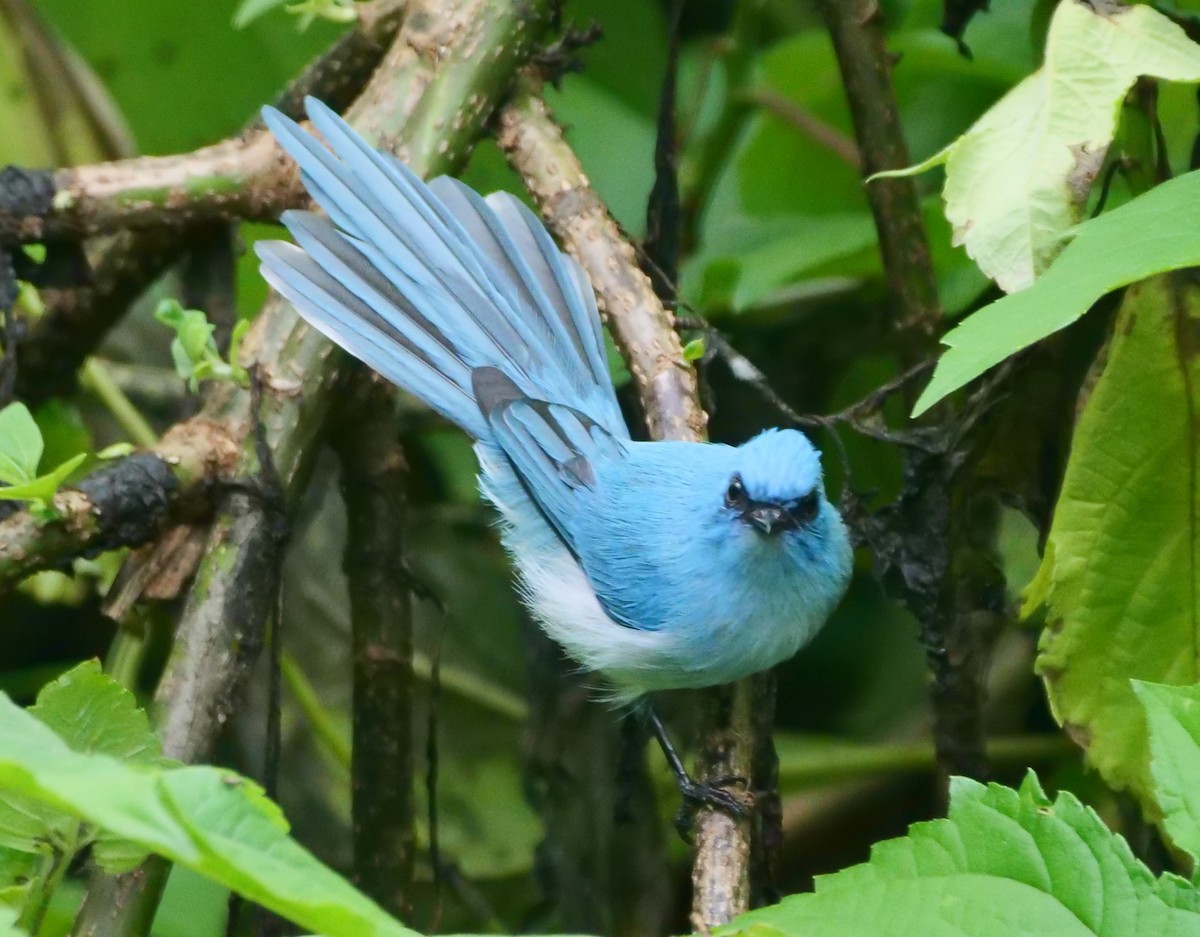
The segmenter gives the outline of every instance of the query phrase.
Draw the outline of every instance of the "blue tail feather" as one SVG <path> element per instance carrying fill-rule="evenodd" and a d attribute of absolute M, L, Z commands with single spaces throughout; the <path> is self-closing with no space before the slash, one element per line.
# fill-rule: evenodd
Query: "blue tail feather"
<path fill-rule="evenodd" d="M 264 108 L 266 124 L 300 167 L 304 183 L 329 220 L 302 212 L 288 212 L 283 219 L 304 251 L 277 244 L 257 244 L 264 274 L 315 326 L 389 378 L 480 438 L 489 440 L 491 432 L 476 403 L 470 375 L 476 368 L 495 367 L 528 396 L 562 402 L 618 436 L 627 435 L 609 378 L 594 296 L 581 268 L 558 249 L 533 214 L 510 195 L 499 193 L 484 199 L 454 179 L 440 178 L 427 185 L 398 160 L 374 150 L 322 103 L 308 99 L 309 115 L 331 150 L 278 112 Z"/>

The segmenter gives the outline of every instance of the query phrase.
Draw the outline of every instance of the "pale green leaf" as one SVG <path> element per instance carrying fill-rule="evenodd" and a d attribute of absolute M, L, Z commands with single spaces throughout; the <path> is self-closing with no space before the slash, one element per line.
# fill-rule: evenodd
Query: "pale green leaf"
<path fill-rule="evenodd" d="M 235 29 L 241 29 L 261 16 L 270 11 L 285 4 L 289 0 L 242 0 L 234 14 L 232 24 Z"/>
<path fill-rule="evenodd" d="M 0 905 L 0 937 L 27 937 L 24 931 L 17 926 L 18 913 L 15 909 Z"/>
<path fill-rule="evenodd" d="M 705 343 L 703 338 L 696 338 L 687 342 L 683 348 L 683 357 L 685 361 L 692 362 L 701 360 L 705 354 Z"/>
<path fill-rule="evenodd" d="M 58 466 L 49 473 L 19 484 L 14 484 L 0 489 L 0 500 L 16 500 L 48 503 L 54 496 L 66 478 L 86 460 L 86 454 L 81 453 Z"/>
<path fill-rule="evenodd" d="M 0 693 L 0 791 L 38 801 L 162 855 L 231 888 L 310 931 L 332 937 L 406 937 L 412 933 L 286 835 L 279 812 L 252 783 L 226 771 L 208 767 L 157 767 L 124 763 L 105 755 L 75 753 L 45 725 Z"/>
<path fill-rule="evenodd" d="M 119 442 L 108 446 L 96 453 L 96 458 L 102 460 L 110 460 L 125 457 L 136 451 L 136 447 L 132 443 L 124 442 Z"/>
<path fill-rule="evenodd" d="M 960 778 L 952 779 L 949 818 L 914 825 L 907 836 L 875 845 L 869 862 L 817 879 L 815 893 L 791 896 L 778 905 L 746 914 L 718 933 L 782 934 L 791 937 L 1004 937 L 1126 937 L 1135 934 L 1176 937 L 1200 934 L 1200 892 L 1178 877 L 1168 875 L 1156 880 L 1147 868 L 1135 859 L 1125 841 L 1111 832 L 1091 809 L 1066 792 L 1049 802 L 1030 773 L 1019 791 Z"/>
<path fill-rule="evenodd" d="M 1116 789 L 1130 789 L 1151 813 L 1154 809 L 1145 721 L 1130 684 L 1132 678 L 1176 685 L 1200 682 L 1197 657 L 1200 576 L 1195 467 L 1200 445 L 1197 406 L 1196 318 L 1200 315 L 1200 294 L 1183 275 L 1153 278 L 1128 290 L 1114 329 L 1106 365 L 1078 421 L 1035 592 L 1045 602 L 1046 620 L 1037 666 L 1046 683 L 1052 709 L 1108 783 Z"/>
<path fill-rule="evenodd" d="M 1154 784 L 1154 793 L 1163 818 L 1165 831 L 1175 846 L 1189 853 L 1194 859 L 1200 857 L 1200 788 L 1196 785 L 1200 774 L 1200 685 L 1177 687 L 1134 681 L 1133 689 L 1144 710 L 1149 728 L 1151 757 L 1150 769 Z"/>
<path fill-rule="evenodd" d="M 1076 227 L 1071 243 L 1032 287 L 983 307 L 942 338 L 948 347 L 914 409 L 914 417 L 1018 351 L 1073 323 L 1107 292 L 1165 271 L 1200 264 L 1200 229 L 1195 220 L 1200 214 L 1200 170 L 1164 183 L 1123 206 Z"/>
<path fill-rule="evenodd" d="M 43 450 L 43 443 L 41 433 L 29 410 L 23 403 L 13 402 L 0 410 L 0 481 L 12 485 L 29 481 L 35 478 Z"/>
<path fill-rule="evenodd" d="M 1089 190 L 1113 138 L 1122 101 L 1139 75 L 1184 82 L 1200 82 L 1200 47 L 1188 39 L 1183 29 L 1146 4 L 1122 8 L 1065 0 L 1057 5 L 1048 33 L 1043 67 L 1011 90 L 962 136 L 928 161 L 897 174 L 919 172 L 944 162 L 946 214 L 953 226 L 956 242 L 964 244 L 972 259 L 1008 293 L 1027 288 L 1061 248 L 1062 235 L 1079 220 Z"/>

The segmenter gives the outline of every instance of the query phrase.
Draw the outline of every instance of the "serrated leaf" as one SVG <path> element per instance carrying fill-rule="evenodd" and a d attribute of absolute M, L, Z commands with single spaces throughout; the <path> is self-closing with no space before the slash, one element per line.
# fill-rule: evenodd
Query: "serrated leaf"
<path fill-rule="evenodd" d="M 102 753 L 123 759 L 132 764 L 158 765 L 162 760 L 160 741 L 152 730 L 145 712 L 140 709 L 132 693 L 104 673 L 97 661 L 87 661 L 70 670 L 43 688 L 29 714 L 54 731 L 67 746 L 79 753 Z M 39 852 L 90 839 L 81 833 L 77 819 L 38 802 L 17 796 L 0 800 L 0 845 L 26 852 Z M 99 850 L 98 861 L 110 855 L 112 864 L 100 863 L 112 871 L 135 866 L 145 852 L 121 841 L 110 841 Z"/>
<path fill-rule="evenodd" d="M 1088 760 L 1114 789 L 1131 789 L 1149 813 L 1155 812 L 1145 722 L 1130 685 L 1131 678 L 1171 684 L 1191 684 L 1200 680 L 1195 650 L 1200 619 L 1200 530 L 1194 465 L 1200 454 L 1200 439 L 1196 326 L 1200 311 L 1200 293 L 1183 275 L 1148 280 L 1128 290 L 1113 331 L 1106 365 L 1079 418 L 1042 565 L 1036 578 L 1045 601 L 1047 624 L 1041 640 L 1037 668 L 1044 679 L 1054 714 L 1086 751 Z"/>
<path fill-rule="evenodd" d="M 86 459 L 86 453 L 81 453 L 63 463 L 50 472 L 23 483 L 10 485 L 0 489 L 0 500 L 15 500 L 28 501 L 46 504 L 50 502 L 68 476 L 78 468 Z"/>
<path fill-rule="evenodd" d="M 42 436 L 29 410 L 23 403 L 14 402 L 0 410 L 0 481 L 12 485 L 34 480 L 43 450 Z"/>
<path fill-rule="evenodd" d="M 981 308 L 942 338 L 948 349 L 940 358 L 934 375 L 913 409 L 914 417 L 1011 355 L 1077 321 L 1099 298 L 1118 288 L 1167 271 L 1200 264 L 1200 227 L 1194 222 L 1200 211 L 1200 171 L 1194 171 L 1162 184 L 1117 209 L 1076 227 L 1071 243 L 1032 287 Z"/>
<path fill-rule="evenodd" d="M 1200 891 L 1171 874 L 1157 879 L 1133 855 L 1125 841 L 1110 831 L 1093 811 L 1065 792 L 1049 802 L 1031 773 L 1019 791 L 960 778 L 952 779 L 949 817 L 913 826 L 907 836 L 874 846 L 869 862 L 817 879 L 815 893 L 791 896 L 778 905 L 746 914 L 718 934 L 771 933 L 809 937 L 908 937 L 917 933 L 925 937 L 1124 937 L 1134 934 L 1177 937 L 1200 934 Z"/>
<path fill-rule="evenodd" d="M 1139 75 L 1183 82 L 1200 82 L 1200 47 L 1188 39 L 1182 28 L 1146 4 L 1127 7 L 1065 0 L 1057 5 L 1048 33 L 1043 67 L 1016 86 L 955 142 L 920 165 L 887 175 L 911 174 L 944 164 L 946 216 L 953 225 L 956 243 L 962 243 L 976 263 L 1008 293 L 1027 288 L 1061 248 L 1062 235 L 1079 220 L 1091 186 L 1113 138 L 1122 101 Z"/>
<path fill-rule="evenodd" d="M 128 765 L 107 755 L 75 753 L 45 725 L 0 693 L 0 793 L 30 798 L 142 846 L 231 888 L 310 931 L 330 937 L 411 937 L 412 933 L 286 835 L 279 812 L 254 784 L 227 771 L 206 767 Z"/>
<path fill-rule="evenodd" d="M 90 660 L 76 666 L 43 688 L 30 712 L 56 733 L 72 750 L 82 753 L 104 753 L 134 764 L 156 764 L 162 759 L 160 742 L 152 730 L 147 716 L 129 690 L 104 673 L 98 661 Z"/>
<path fill-rule="evenodd" d="M 1200 857 L 1200 793 L 1195 780 L 1200 777 L 1200 685 L 1180 687 L 1134 681 L 1133 689 L 1144 710 L 1149 729 L 1151 758 L 1150 768 L 1154 783 L 1154 793 L 1163 818 L 1164 829 L 1174 845 L 1190 854 L 1195 859 Z"/>

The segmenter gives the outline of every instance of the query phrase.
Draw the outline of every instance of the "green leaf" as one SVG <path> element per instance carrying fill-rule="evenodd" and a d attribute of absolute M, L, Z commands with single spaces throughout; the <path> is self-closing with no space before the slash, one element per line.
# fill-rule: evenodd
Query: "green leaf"
<path fill-rule="evenodd" d="M 1086 750 L 1089 761 L 1115 789 L 1130 789 L 1151 813 L 1155 812 L 1145 722 L 1129 681 L 1133 678 L 1171 684 L 1191 684 L 1200 680 L 1195 650 L 1200 619 L 1200 531 L 1195 470 L 1200 444 L 1197 404 L 1196 320 L 1200 313 L 1200 292 L 1181 275 L 1158 277 L 1130 288 L 1119 313 L 1103 371 L 1079 418 L 1041 569 L 1035 578 L 1037 594 L 1044 598 L 1047 621 L 1037 663 L 1057 718 Z"/>
<path fill-rule="evenodd" d="M 234 14 L 232 21 L 233 28 L 240 30 L 259 17 L 272 10 L 285 4 L 289 0 L 242 0 Z"/>
<path fill-rule="evenodd" d="M 43 450 L 42 436 L 29 410 L 23 403 L 14 402 L 0 410 L 0 481 L 12 485 L 29 481 L 35 478 Z"/>
<path fill-rule="evenodd" d="M 81 453 L 58 466 L 50 472 L 23 483 L 11 485 L 0 489 L 0 500 L 14 500 L 29 501 L 42 505 L 48 505 L 63 483 L 86 459 L 86 453 Z"/>
<path fill-rule="evenodd" d="M 687 342 L 683 348 L 683 356 L 685 361 L 694 362 L 703 358 L 705 354 L 705 342 L 703 338 L 696 338 Z"/>
<path fill-rule="evenodd" d="M 0 694 L 0 788 L 7 796 L 18 795 L 67 813 L 205 875 L 311 931 L 330 937 L 407 937 L 412 933 L 287 836 L 281 813 L 254 784 L 230 772 L 208 767 L 180 767 L 127 764 L 105 755 L 74 752 L 45 725 Z"/>
<path fill-rule="evenodd" d="M 942 338 L 948 349 L 939 360 L 935 374 L 914 407 L 914 417 L 1014 353 L 1077 321 L 1105 293 L 1165 271 L 1200 264 L 1200 228 L 1194 222 L 1200 210 L 1200 170 L 1170 180 L 1115 210 L 1077 226 L 1071 243 L 1032 287 L 981 308 Z"/>
<path fill-rule="evenodd" d="M 791 896 L 778 905 L 745 914 L 717 934 L 753 933 L 811 937 L 911 937 L 1097 937 L 1127 937 L 1133 933 L 1169 937 L 1200 934 L 1200 892 L 1172 874 L 1156 879 L 1132 854 L 1125 841 L 1111 832 L 1095 813 L 1066 791 L 1050 802 L 1030 772 L 1019 791 L 960 778 L 952 779 L 949 818 L 914 825 L 907 836 L 876 845 L 868 862 L 816 880 L 816 893 Z"/>
<path fill-rule="evenodd" d="M 1200 684 L 1181 688 L 1133 680 L 1133 689 L 1144 710 L 1149 729 L 1151 757 L 1150 766 L 1156 800 L 1162 815 L 1165 831 L 1174 845 L 1190 854 L 1195 859 L 1200 857 L 1200 793 L 1195 780 L 1200 777 Z"/>
<path fill-rule="evenodd" d="M 18 912 L 14 909 L 0 905 L 0 937 L 27 937 L 26 933 L 17 926 Z"/>
<path fill-rule="evenodd" d="M 44 686 L 29 713 L 55 732 L 71 750 L 82 753 L 103 753 L 133 764 L 155 765 L 163 762 L 159 741 L 131 692 L 102 672 L 98 661 L 86 661 Z M 80 829 L 77 818 L 32 800 L 16 796 L 0 801 L 0 844 L 31 853 L 89 843 L 94 834 Z M 144 858 L 145 851 L 126 842 L 102 837 L 97 846 L 97 861 L 112 872 L 133 867 Z"/>
<path fill-rule="evenodd" d="M 1186 82 L 1200 82 L 1200 47 L 1188 39 L 1183 29 L 1149 6 L 1093 7 L 1073 0 L 1057 5 L 1048 33 L 1043 67 L 1020 83 L 958 139 L 920 165 L 879 176 L 914 174 L 944 163 L 946 215 L 973 260 L 1008 293 L 1028 287 L 1059 250 L 1064 233 L 1079 220 L 1091 186 L 1113 138 L 1122 101 L 1139 75 Z"/>
<path fill-rule="evenodd" d="M 106 447 L 95 454 L 97 459 L 102 460 L 109 460 L 121 458 L 127 456 L 136 451 L 136 446 L 128 442 L 118 442 Z"/>

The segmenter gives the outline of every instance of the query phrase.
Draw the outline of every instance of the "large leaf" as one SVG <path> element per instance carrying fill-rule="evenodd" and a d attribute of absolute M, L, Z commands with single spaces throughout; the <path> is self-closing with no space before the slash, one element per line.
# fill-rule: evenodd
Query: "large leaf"
<path fill-rule="evenodd" d="M 210 877 L 313 932 L 330 937 L 406 937 L 411 933 L 290 838 L 280 811 L 250 781 L 212 767 L 154 767 L 124 763 L 105 755 L 76 753 L 41 722 L 0 693 L 0 792 L 32 799 L 100 827 Z"/>
<path fill-rule="evenodd" d="M 981 308 L 943 338 L 948 348 L 939 361 L 933 377 L 913 408 L 915 416 L 1016 352 L 1077 321 L 1103 294 L 1164 271 L 1200 264 L 1200 227 L 1194 222 L 1200 212 L 1200 172 L 1191 172 L 1158 186 L 1125 205 L 1076 227 L 1071 243 L 1032 287 Z"/>
<path fill-rule="evenodd" d="M 1088 759 L 1114 788 L 1129 788 L 1153 811 L 1145 722 L 1130 685 L 1131 678 L 1171 684 L 1191 684 L 1200 680 L 1196 655 L 1199 570 L 1196 470 L 1200 432 L 1197 422 L 1196 316 L 1200 313 L 1200 293 L 1180 276 L 1155 278 L 1129 289 L 1118 317 L 1106 365 L 1079 420 L 1043 561 L 1029 594 L 1030 603 L 1044 603 L 1048 612 L 1038 662 L 1056 716 L 1087 752 Z"/>
<path fill-rule="evenodd" d="M 1154 783 L 1154 793 L 1163 818 L 1163 825 L 1172 842 L 1195 858 L 1200 857 L 1200 790 L 1195 782 L 1200 776 L 1200 685 L 1177 687 L 1134 681 L 1133 689 L 1144 710 L 1149 728 L 1151 757 L 1150 768 Z"/>
<path fill-rule="evenodd" d="M 73 752 L 102 753 L 136 764 L 156 765 L 162 761 L 159 741 L 130 691 L 103 673 L 97 661 L 86 661 L 45 686 L 29 713 L 54 731 Z M 0 846 L 31 853 L 49 850 L 72 851 L 96 840 L 95 857 L 102 866 L 115 872 L 136 866 L 144 856 L 145 851 L 117 837 L 106 836 L 80 823 L 78 818 L 39 801 L 14 795 L 0 802 Z"/>
<path fill-rule="evenodd" d="M 815 893 L 792 896 L 778 905 L 744 915 L 722 932 L 813 937 L 907 937 L 918 934 L 927 937 L 1126 937 L 1137 934 L 1171 937 L 1200 934 L 1200 892 L 1171 874 L 1157 879 L 1133 856 L 1127 844 L 1069 792 L 1049 802 L 1031 773 L 1019 791 L 955 777 L 952 781 L 949 818 L 915 825 L 906 837 L 877 844 L 869 862 L 817 879 Z"/>
<path fill-rule="evenodd" d="M 1200 47 L 1189 40 L 1181 28 L 1145 4 L 1126 8 L 1064 0 L 1056 8 L 1048 34 L 1043 67 L 1018 85 L 957 140 L 922 164 L 887 175 L 909 174 L 946 164 L 945 209 L 957 239 L 987 274 L 1009 293 L 1028 287 L 1060 249 L 1062 235 L 1079 220 L 1090 187 L 1113 138 L 1122 101 L 1137 78 L 1142 75 L 1177 81 L 1200 82 Z"/>

